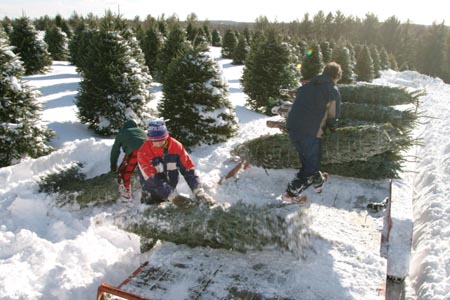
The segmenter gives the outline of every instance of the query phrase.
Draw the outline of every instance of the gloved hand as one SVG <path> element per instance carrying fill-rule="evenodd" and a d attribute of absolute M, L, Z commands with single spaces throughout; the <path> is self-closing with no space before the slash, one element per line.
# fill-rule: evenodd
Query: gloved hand
<path fill-rule="evenodd" d="M 211 205 L 215 203 L 216 201 L 210 196 L 205 192 L 203 188 L 198 188 L 193 191 L 196 198 L 199 202 L 205 203 Z"/>

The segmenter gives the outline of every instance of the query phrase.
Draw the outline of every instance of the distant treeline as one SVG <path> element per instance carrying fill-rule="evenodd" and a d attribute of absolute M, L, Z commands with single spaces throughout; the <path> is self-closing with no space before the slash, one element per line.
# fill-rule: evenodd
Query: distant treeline
<path fill-rule="evenodd" d="M 181 23 L 187 30 L 191 29 L 191 35 L 198 35 L 200 29 L 205 34 L 212 35 L 216 29 L 222 38 L 228 29 L 232 29 L 239 33 L 254 32 L 270 27 L 275 29 L 292 43 L 302 42 L 311 43 L 325 41 L 332 43 L 359 45 L 364 44 L 377 46 L 379 50 L 384 49 L 395 58 L 396 62 L 398 70 L 414 70 L 427 75 L 440 78 L 450 83 L 450 45 L 449 41 L 450 29 L 444 23 L 427 26 L 413 24 L 409 22 L 403 23 L 394 15 L 381 22 L 376 15 L 369 13 L 363 18 L 345 15 L 339 11 L 325 15 L 322 10 L 312 17 L 307 13 L 296 20 L 288 23 L 280 22 L 270 22 L 263 15 L 251 23 L 224 21 L 199 21 L 194 12 L 183 21 L 176 16 L 163 16 L 155 17 L 148 15 L 143 21 L 138 17 L 127 21 L 135 30 L 139 39 L 139 32 L 144 33 L 156 24 L 161 32 L 168 31 L 176 23 Z M 67 20 L 58 15 L 54 17 L 44 16 L 34 20 L 34 24 L 38 30 L 47 30 L 51 25 L 56 24 L 70 37 L 71 32 L 82 22 L 86 21 L 90 23 L 98 22 L 100 18 L 91 14 L 84 16 L 74 13 Z M 2 22 L 5 32 L 11 20 L 6 16 Z M 219 43 L 216 36 L 215 45 Z"/>

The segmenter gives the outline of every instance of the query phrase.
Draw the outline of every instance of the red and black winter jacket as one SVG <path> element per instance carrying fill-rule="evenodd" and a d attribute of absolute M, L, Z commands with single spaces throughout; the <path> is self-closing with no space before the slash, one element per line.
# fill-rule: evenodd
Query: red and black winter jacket
<path fill-rule="evenodd" d="M 162 148 L 154 147 L 152 142 L 148 140 L 139 149 L 137 158 L 141 178 L 143 181 L 143 189 L 154 196 L 165 199 L 174 191 L 178 183 L 179 177 L 179 172 L 183 175 L 191 190 L 195 190 L 199 185 L 199 179 L 195 172 L 195 167 L 190 157 L 181 143 L 172 137 L 168 137 L 166 145 Z"/>

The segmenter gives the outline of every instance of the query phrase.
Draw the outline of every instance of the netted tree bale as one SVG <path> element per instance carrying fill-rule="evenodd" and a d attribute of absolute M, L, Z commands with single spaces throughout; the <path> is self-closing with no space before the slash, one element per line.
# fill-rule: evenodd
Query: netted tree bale
<path fill-rule="evenodd" d="M 417 115 L 414 110 L 409 109 L 403 110 L 399 110 L 389 106 L 358 103 L 343 102 L 341 106 L 341 111 L 340 120 L 344 119 L 359 120 L 378 123 L 389 123 L 398 128 L 403 129 L 411 130 L 417 121 Z"/>
<path fill-rule="evenodd" d="M 398 174 L 401 170 L 403 159 L 397 154 L 391 152 L 387 152 L 370 157 L 365 161 L 354 161 L 343 163 L 330 164 L 322 165 L 321 171 L 322 170 L 331 174 L 349 177 L 368 179 L 398 178 Z"/>
<path fill-rule="evenodd" d="M 290 250 L 297 254 L 301 254 L 302 246 L 306 244 L 308 236 L 308 227 L 309 219 L 304 208 L 291 213 L 287 209 L 250 205 L 240 202 L 228 207 L 218 204 L 211 206 L 205 204 L 195 205 L 185 209 L 181 209 L 170 203 L 164 203 L 158 206 L 152 206 L 142 212 L 127 213 L 114 221 L 118 226 L 126 230 L 137 234 L 148 239 L 158 239 L 179 244 L 184 244 L 194 247 L 198 246 L 228 249 L 243 252 L 250 250 L 257 250 L 265 248 L 277 248 Z"/>
<path fill-rule="evenodd" d="M 344 120 L 348 119 L 353 120 L 358 120 L 377 123 L 390 123 L 397 128 L 406 129 L 410 129 L 417 123 L 417 115 L 414 110 L 411 109 L 399 110 L 389 106 L 360 103 L 343 102 L 341 105 L 341 113 L 339 119 Z M 283 117 L 287 117 L 287 116 L 293 103 L 284 103 L 272 111 Z M 285 131 L 285 125 L 284 125 L 278 121 L 267 121 L 268 127 L 279 128 Z"/>
<path fill-rule="evenodd" d="M 343 102 L 362 103 L 378 105 L 392 106 L 404 104 L 413 104 L 418 105 L 418 98 L 424 94 L 424 92 L 419 90 L 418 91 L 410 92 L 406 89 L 402 87 L 397 87 L 367 84 L 342 84 L 338 86 L 341 96 Z"/>
<path fill-rule="evenodd" d="M 384 124 L 380 125 L 366 125 L 346 127 L 339 128 L 335 131 L 323 137 L 322 148 L 322 164 L 341 163 L 361 160 L 365 160 L 375 155 L 390 151 L 395 153 L 408 147 L 413 144 L 411 138 L 389 124 Z M 277 134 L 273 135 L 268 135 L 257 138 L 240 145 L 233 149 L 232 154 L 236 155 L 249 162 L 250 164 L 266 168 L 297 168 L 300 164 L 297 153 L 286 134 Z"/>

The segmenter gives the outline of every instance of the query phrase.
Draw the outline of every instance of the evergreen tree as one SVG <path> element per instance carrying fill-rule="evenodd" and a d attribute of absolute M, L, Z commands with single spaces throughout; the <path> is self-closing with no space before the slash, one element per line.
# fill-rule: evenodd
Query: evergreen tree
<path fill-rule="evenodd" d="M 13 30 L 10 35 L 10 39 L 11 45 L 15 46 L 14 52 L 20 56 L 24 64 L 26 75 L 36 74 L 45 72 L 46 67 L 50 66 L 52 62 L 48 51 L 48 47 L 46 43 L 38 37 L 38 33 L 28 18 L 23 17 L 13 21 Z"/>
<path fill-rule="evenodd" d="M 392 54 L 389 55 L 389 60 L 390 68 L 395 71 L 398 71 L 399 69 L 395 56 Z"/>
<path fill-rule="evenodd" d="M 376 45 L 372 44 L 369 48 L 371 56 L 373 61 L 374 73 L 374 78 L 379 78 L 380 76 L 381 65 L 381 61 L 378 49 Z"/>
<path fill-rule="evenodd" d="M 49 29 L 46 30 L 44 41 L 48 44 L 48 50 L 53 60 L 59 60 L 57 61 L 67 60 L 69 52 L 68 47 L 68 42 L 67 38 L 66 33 L 61 30 L 60 28 L 55 25 L 51 25 Z"/>
<path fill-rule="evenodd" d="M 149 27 L 146 32 L 144 39 L 142 43 L 142 48 L 144 53 L 146 64 L 149 69 L 152 76 L 155 80 L 159 81 L 161 80 L 158 76 L 157 68 L 158 64 L 158 56 L 159 56 L 164 43 L 164 39 L 161 33 L 154 27 Z"/>
<path fill-rule="evenodd" d="M 385 48 L 383 47 L 382 46 L 380 53 L 380 69 L 383 70 L 387 70 L 391 68 L 390 58 Z"/>
<path fill-rule="evenodd" d="M 355 77 L 351 60 L 350 52 L 348 48 L 344 46 L 340 46 L 342 47 L 336 47 L 333 51 L 333 56 L 332 60 L 340 64 L 342 71 L 342 76 L 339 82 L 339 83 L 344 84 L 348 84 L 353 83 Z"/>
<path fill-rule="evenodd" d="M 228 29 L 225 33 L 222 43 L 222 49 L 221 53 L 223 58 L 232 58 L 233 52 L 238 42 L 238 40 L 236 36 L 235 31 L 231 29 Z"/>
<path fill-rule="evenodd" d="M 67 39 L 69 39 L 71 38 L 73 33 L 71 28 L 65 19 L 59 14 L 58 13 L 55 17 L 55 25 L 62 30 L 65 34 Z"/>
<path fill-rule="evenodd" d="M 447 74 L 447 66 L 449 63 L 449 56 L 447 52 L 448 36 L 449 29 L 443 24 L 445 23 L 439 24 L 433 23 L 433 25 L 427 29 L 426 33 L 421 38 L 421 48 L 419 49 L 417 61 L 416 63 L 420 72 L 433 76 L 441 77 L 443 79 L 449 79 Z"/>
<path fill-rule="evenodd" d="M 272 107 L 276 105 L 276 101 L 280 96 L 279 89 L 291 89 L 298 86 L 299 75 L 292 58 L 289 47 L 286 43 L 282 43 L 278 34 L 274 31 L 269 31 L 266 39 L 262 36 L 254 38 L 249 52 L 245 61 L 245 65 L 241 81 L 244 93 L 248 96 L 247 103 L 250 107 L 256 111 L 262 112 L 268 115 L 271 114 Z"/>
<path fill-rule="evenodd" d="M 0 112 L 0 154 L 0 167 L 8 166 L 27 156 L 34 158 L 47 154 L 53 149 L 45 143 L 55 134 L 40 123 L 39 116 L 41 109 L 40 105 L 37 99 L 39 93 L 28 85 L 23 81 L 24 69 L 22 63 L 19 59 L 13 52 L 6 35 L 0 27 L 0 101 L 1 105 Z"/>
<path fill-rule="evenodd" d="M 307 50 L 302 60 L 302 64 L 301 69 L 302 79 L 309 80 L 321 73 L 324 67 L 321 49 L 319 44 L 315 43 L 311 48 Z"/>
<path fill-rule="evenodd" d="M 322 55 L 324 65 L 331 61 L 332 51 L 332 49 L 329 42 L 328 41 L 324 41 L 320 43 L 320 47 Z"/>
<path fill-rule="evenodd" d="M 364 45 L 361 49 L 360 53 L 357 57 L 357 62 L 355 68 L 355 72 L 357 75 L 357 80 L 360 81 L 364 81 L 369 82 L 373 81 L 375 75 L 374 74 L 373 60 L 372 59 L 368 45 Z"/>
<path fill-rule="evenodd" d="M 212 43 L 212 35 L 210 29 L 209 23 L 205 21 L 205 22 L 202 27 L 204 35 L 205 38 L 207 43 L 210 44 Z"/>
<path fill-rule="evenodd" d="M 212 33 L 212 46 L 219 47 L 222 45 L 222 38 L 219 31 L 216 29 L 214 29 Z"/>
<path fill-rule="evenodd" d="M 214 59 L 210 57 L 205 48 L 192 48 L 186 50 L 169 65 L 166 77 L 166 82 L 163 86 L 163 98 L 159 105 L 160 114 L 165 119 L 171 120 L 166 123 L 172 136 L 181 141 L 187 149 L 203 144 L 212 144 L 225 141 L 237 131 L 237 123 L 235 113 L 228 99 L 228 91 L 221 72 L 220 67 Z"/>
<path fill-rule="evenodd" d="M 152 80 L 150 75 L 146 72 L 147 67 L 140 61 L 144 61 L 143 55 L 136 57 L 139 53 L 135 48 L 130 37 L 124 38 L 131 33 L 126 30 L 117 31 L 111 30 L 114 25 L 110 24 L 111 19 L 105 18 L 99 31 L 93 32 L 92 40 L 96 40 L 86 51 L 86 61 L 83 65 L 83 79 L 80 84 L 80 88 L 77 98 L 78 115 L 82 123 L 88 124 L 89 128 L 102 135 L 110 135 L 118 132 L 127 118 L 133 118 L 143 120 L 151 117 L 145 107 L 152 98 L 148 88 Z M 118 28 L 122 27 L 119 21 Z"/>
<path fill-rule="evenodd" d="M 76 29 L 73 35 L 73 37 L 69 42 L 70 62 L 76 66 L 79 73 L 82 73 L 87 62 L 87 50 L 91 48 L 94 44 L 93 39 L 96 35 L 97 29 L 93 29 L 89 28 L 87 24 L 83 22 L 81 22 Z"/>
<path fill-rule="evenodd" d="M 243 35 L 242 34 L 239 38 L 238 43 L 234 51 L 233 52 L 233 64 L 240 65 L 244 64 L 246 56 L 248 52 L 248 47 L 245 36 Z"/>
<path fill-rule="evenodd" d="M 162 83 L 165 83 L 165 74 L 167 73 L 167 69 L 169 65 L 173 60 L 177 58 L 177 56 L 190 46 L 186 39 L 185 33 L 180 27 L 176 27 L 171 30 L 167 39 L 157 59 L 158 63 L 157 73 L 159 74 L 157 78 L 161 79 Z"/>

